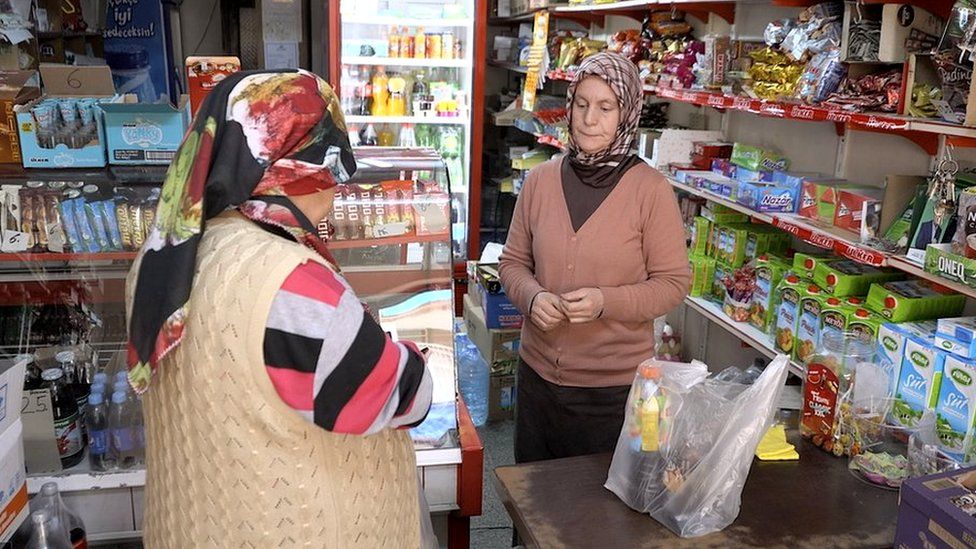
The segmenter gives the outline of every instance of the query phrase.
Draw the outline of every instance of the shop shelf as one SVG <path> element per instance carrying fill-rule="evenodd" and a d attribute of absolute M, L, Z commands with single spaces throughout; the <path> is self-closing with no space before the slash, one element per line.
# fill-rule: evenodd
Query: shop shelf
<path fill-rule="evenodd" d="M 371 239 L 355 240 L 334 240 L 329 242 L 330 249 L 342 249 L 361 248 L 377 246 L 382 246 L 399 245 L 413 243 L 422 243 L 445 242 L 449 235 L 444 234 L 421 235 L 407 235 L 391 237 Z"/>
<path fill-rule="evenodd" d="M 350 15 L 342 14 L 342 23 L 351 24 L 391 27 L 389 26 L 423 27 L 427 30 L 441 28 L 468 28 L 473 26 L 473 20 L 468 18 L 451 18 L 449 19 L 437 18 L 428 19 L 424 18 L 405 18 L 394 16 L 375 16 L 355 14 Z"/>
<path fill-rule="evenodd" d="M 419 125 L 423 124 L 438 125 L 452 125 L 467 126 L 469 122 L 469 118 L 460 116 L 452 117 L 434 117 L 412 116 L 376 116 L 346 115 L 345 118 L 346 123 L 367 124 L 371 123 L 376 124 L 412 124 Z"/>
<path fill-rule="evenodd" d="M 931 281 L 971 298 L 976 299 L 976 289 L 971 287 L 926 271 L 920 266 L 904 255 L 895 255 L 888 258 L 888 264 L 893 267 L 917 277 Z"/>
<path fill-rule="evenodd" d="M 521 74 L 527 74 L 529 70 L 528 67 L 517 65 L 515 63 L 490 60 L 487 63 L 488 66 L 504 69 L 513 72 Z"/>
<path fill-rule="evenodd" d="M 666 176 L 671 185 L 675 188 L 687 193 L 704 198 L 712 202 L 717 203 L 744 214 L 748 215 L 752 218 L 767 223 L 772 224 L 773 220 L 772 216 L 764 213 L 757 212 L 748 207 L 712 193 L 706 190 L 693 187 L 679 182 L 671 177 Z"/>
<path fill-rule="evenodd" d="M 463 59 L 423 58 L 424 59 L 408 58 L 372 57 L 350 56 L 342 56 L 342 65 L 362 65 L 396 67 L 431 67 L 462 68 L 468 68 L 472 65 L 469 59 Z"/>
<path fill-rule="evenodd" d="M 75 492 L 91 490 L 101 490 L 140 487 L 145 486 L 146 480 L 146 471 L 144 467 L 126 470 L 119 470 L 107 472 L 93 471 L 90 466 L 86 451 L 86 455 L 82 462 L 74 467 L 57 473 L 37 474 L 31 474 L 27 476 L 28 494 L 36 494 L 44 483 L 51 482 L 57 482 L 60 492 Z"/>
<path fill-rule="evenodd" d="M 750 324 L 734 322 L 723 312 L 721 306 L 705 299 L 687 296 L 684 303 L 744 342 L 769 358 L 774 358 L 779 354 L 768 335 Z M 797 362 L 791 360 L 789 366 L 790 372 L 802 378 L 805 372 L 805 368 Z"/>
<path fill-rule="evenodd" d="M 0 263 L 29 263 L 52 262 L 83 262 L 108 261 L 133 261 L 136 257 L 138 252 L 107 252 L 103 253 L 0 253 Z"/>
<path fill-rule="evenodd" d="M 536 13 L 541 11 L 545 11 L 550 8 L 539 8 L 526 13 L 505 17 L 492 17 L 488 19 L 488 24 L 494 26 L 499 26 L 515 24 L 532 21 Z"/>

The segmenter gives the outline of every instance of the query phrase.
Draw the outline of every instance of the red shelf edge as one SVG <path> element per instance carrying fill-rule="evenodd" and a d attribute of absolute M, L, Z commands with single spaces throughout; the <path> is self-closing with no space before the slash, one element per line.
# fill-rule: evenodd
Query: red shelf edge
<path fill-rule="evenodd" d="M 39 262 L 62 261 L 105 261 L 109 260 L 130 261 L 134 260 L 137 256 L 137 252 L 115 252 L 93 253 L 41 253 L 26 252 L 24 253 L 0 253 L 0 263 L 18 263 Z"/>
<path fill-rule="evenodd" d="M 439 233 L 441 234 L 423 235 L 419 235 L 411 234 L 399 236 L 375 239 L 339 240 L 330 240 L 328 244 L 329 248 L 334 249 L 350 249 L 379 246 L 396 245 L 414 243 L 427 243 L 432 242 L 445 241 L 450 237 L 449 233 Z"/>

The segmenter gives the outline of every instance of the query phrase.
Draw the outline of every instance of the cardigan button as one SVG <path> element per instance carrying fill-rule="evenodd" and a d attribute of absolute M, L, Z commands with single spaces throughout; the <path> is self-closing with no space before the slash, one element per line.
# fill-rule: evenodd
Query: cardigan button
<path fill-rule="evenodd" d="M 572 271 L 574 267 L 573 266 L 572 264 L 571 264 L 567 266 L 568 270 Z"/>

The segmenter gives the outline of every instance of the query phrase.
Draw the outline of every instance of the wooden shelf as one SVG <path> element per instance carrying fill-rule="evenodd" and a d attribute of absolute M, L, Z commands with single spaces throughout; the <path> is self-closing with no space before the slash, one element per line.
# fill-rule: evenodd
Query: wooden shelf
<path fill-rule="evenodd" d="M 413 243 L 423 243 L 446 242 L 450 239 L 450 234 L 444 234 L 422 235 L 416 235 L 412 234 L 400 236 L 374 239 L 352 240 L 331 240 L 328 244 L 329 248 L 334 250 L 339 249 L 348 249 L 408 244 Z"/>
<path fill-rule="evenodd" d="M 721 306 L 706 299 L 688 296 L 684 300 L 686 305 L 704 316 L 755 349 L 772 359 L 780 354 L 774 347 L 769 336 L 749 323 L 734 322 L 724 312 Z M 789 371 L 802 378 L 805 373 L 805 368 L 797 362 L 790 360 Z"/>

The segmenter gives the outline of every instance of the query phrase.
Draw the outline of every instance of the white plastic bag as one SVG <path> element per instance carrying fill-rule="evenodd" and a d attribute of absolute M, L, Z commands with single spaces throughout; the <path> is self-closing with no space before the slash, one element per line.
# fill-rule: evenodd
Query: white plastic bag
<path fill-rule="evenodd" d="M 648 514 L 681 537 L 696 537 L 719 531 L 733 522 L 739 513 L 741 494 L 758 444 L 772 422 L 787 373 L 788 358 L 781 355 L 771 362 L 759 378 L 751 385 L 707 378 L 707 367 L 699 362 L 688 364 L 647 361 L 639 369 L 628 400 L 625 423 L 615 451 L 606 486 L 631 508 Z"/>

